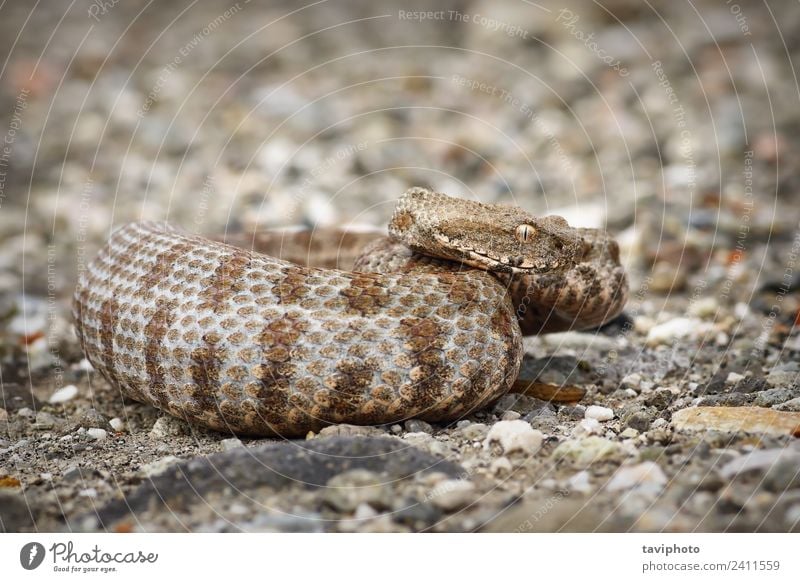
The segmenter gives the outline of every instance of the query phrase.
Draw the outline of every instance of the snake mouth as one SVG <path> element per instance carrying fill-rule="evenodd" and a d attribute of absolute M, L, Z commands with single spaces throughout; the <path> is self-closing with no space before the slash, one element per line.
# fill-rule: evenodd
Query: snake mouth
<path fill-rule="evenodd" d="M 489 271 L 520 274 L 541 273 L 546 273 L 557 269 L 561 264 L 557 261 L 533 261 L 520 256 L 497 256 L 477 250 L 464 250 L 467 256 L 461 259 L 463 263 Z"/>

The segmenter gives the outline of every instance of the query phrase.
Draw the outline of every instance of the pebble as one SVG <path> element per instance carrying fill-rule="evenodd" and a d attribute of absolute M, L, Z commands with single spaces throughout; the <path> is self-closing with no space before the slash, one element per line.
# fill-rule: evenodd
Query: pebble
<path fill-rule="evenodd" d="M 107 431 L 103 429 L 99 428 L 89 428 L 86 433 L 92 440 L 101 441 L 106 439 L 108 435 Z"/>
<path fill-rule="evenodd" d="M 740 407 L 704 407 L 688 408 L 672 413 L 672 425 L 676 430 L 685 431 L 701 431 L 714 430 L 727 433 L 746 432 L 779 436 L 800 434 L 800 413 L 778 411 L 766 408 L 744 406 Z"/>
<path fill-rule="evenodd" d="M 797 397 L 790 400 L 786 401 L 779 405 L 775 406 L 776 409 L 782 411 L 796 412 L 800 412 L 800 397 Z M 0 413 L 0 420 L 1 418 L 2 413 Z"/>
<path fill-rule="evenodd" d="M 227 438 L 229 439 L 224 439 L 220 441 L 223 450 L 229 450 L 240 447 L 244 447 L 244 445 L 240 439 L 236 438 Z"/>
<path fill-rule="evenodd" d="M 745 379 L 744 375 L 734 372 L 730 372 L 726 379 L 726 384 L 736 384 L 741 381 Z"/>
<path fill-rule="evenodd" d="M 383 484 L 379 476 L 374 472 L 364 469 L 354 469 L 334 476 L 329 480 L 322 496 L 322 500 L 342 512 L 351 513 L 361 504 L 368 504 L 378 509 L 387 509 L 391 507 L 392 495 L 391 488 Z"/>
<path fill-rule="evenodd" d="M 609 492 L 622 491 L 634 488 L 648 492 L 659 492 L 668 481 L 666 476 L 659 465 L 651 461 L 646 461 L 635 465 L 620 467 L 610 480 L 606 488 Z"/>
<path fill-rule="evenodd" d="M 78 394 L 78 388 L 74 385 L 68 385 L 59 389 L 50 396 L 48 402 L 52 404 L 65 403 L 75 398 Z"/>
<path fill-rule="evenodd" d="M 538 451 L 542 444 L 544 437 L 543 433 L 532 428 L 529 423 L 521 420 L 513 420 L 509 421 L 499 421 L 491 427 L 484 443 L 484 448 L 487 450 L 491 449 L 492 444 L 497 443 L 504 453 L 508 454 L 514 452 L 519 452 L 527 454 L 532 454 Z"/>
<path fill-rule="evenodd" d="M 673 340 L 687 337 L 696 331 L 700 323 L 697 319 L 683 318 L 676 318 L 655 326 L 650 329 L 647 334 L 646 341 L 648 345 L 653 346 L 661 344 L 670 344 Z"/>
<path fill-rule="evenodd" d="M 42 411 L 35 414 L 35 427 L 38 429 L 44 429 L 44 430 L 53 428 L 57 424 L 58 420 L 52 414 Z"/>
<path fill-rule="evenodd" d="M 448 512 L 451 512 L 462 508 L 469 504 L 475 497 L 475 485 L 468 481 L 452 479 L 440 482 L 434 487 L 426 497 L 434 506 Z"/>
<path fill-rule="evenodd" d="M 8 413 L 4 408 L 0 408 L 0 422 L 5 421 L 7 421 L 8 417 Z"/>
<path fill-rule="evenodd" d="M 149 434 L 152 438 L 159 439 L 183 435 L 192 432 L 185 422 L 173 417 L 164 415 L 158 418 L 154 424 Z"/>
<path fill-rule="evenodd" d="M 166 471 L 171 466 L 180 461 L 178 457 L 170 455 L 142 465 L 141 464 L 140 470 L 144 475 L 146 477 L 152 477 L 160 474 Z"/>
<path fill-rule="evenodd" d="M 588 467 L 594 463 L 609 460 L 619 460 L 628 456 L 627 452 L 616 442 L 597 436 L 589 436 L 583 439 L 563 441 L 553 452 L 553 460 L 564 460 L 572 462 L 578 467 Z"/>
<path fill-rule="evenodd" d="M 80 497 L 95 498 L 98 496 L 98 491 L 94 488 L 88 488 L 86 489 L 80 490 L 78 494 Z"/>
<path fill-rule="evenodd" d="M 636 392 L 638 392 L 642 382 L 642 376 L 637 373 L 632 373 L 623 377 L 620 382 L 620 386 L 625 389 L 630 389 Z"/>
<path fill-rule="evenodd" d="M 502 475 L 511 473 L 513 469 L 513 466 L 510 460 L 506 457 L 499 457 L 494 459 L 490 465 L 490 472 L 495 475 Z"/>
<path fill-rule="evenodd" d="M 580 437 L 594 434 L 597 435 L 604 433 L 604 429 L 601 423 L 597 420 L 593 418 L 585 418 L 579 422 L 573 430 L 572 435 L 576 437 Z"/>
<path fill-rule="evenodd" d="M 620 438 L 624 439 L 628 439 L 635 438 L 640 435 L 640 431 L 632 427 L 628 427 L 619 434 Z"/>
<path fill-rule="evenodd" d="M 36 412 L 31 409 L 27 407 L 22 407 L 17 411 L 17 415 L 22 418 L 35 418 L 36 416 Z"/>
<path fill-rule="evenodd" d="M 422 420 L 416 419 L 408 419 L 404 424 L 405 430 L 412 433 L 417 432 L 421 432 L 431 434 L 434 432 L 433 426 L 426 422 Z"/>
<path fill-rule="evenodd" d="M 614 413 L 612 409 L 603 406 L 591 405 L 586 408 L 585 415 L 585 419 L 594 419 L 598 421 L 602 422 L 610 420 L 614 418 Z"/>
<path fill-rule="evenodd" d="M 387 432 L 380 428 L 372 426 L 365 426 L 345 424 L 337 424 L 325 427 L 319 431 L 317 438 L 328 438 L 338 436 L 387 436 Z"/>
<path fill-rule="evenodd" d="M 570 477 L 567 482 L 568 488 L 573 491 L 581 493 L 589 493 L 592 489 L 590 481 L 590 475 L 588 471 L 582 470 Z"/>
<path fill-rule="evenodd" d="M 518 412 L 509 410 L 502 414 L 501 420 L 506 421 L 519 420 L 523 416 Z"/>
<path fill-rule="evenodd" d="M 800 466 L 800 450 L 783 448 L 774 448 L 754 451 L 735 458 L 727 463 L 719 469 L 720 476 L 728 480 L 737 475 L 753 471 L 763 471 L 781 462 L 792 463 L 796 466 Z"/>
<path fill-rule="evenodd" d="M 124 432 L 126 429 L 126 423 L 121 419 L 117 417 L 113 417 L 108 423 L 115 432 Z"/>

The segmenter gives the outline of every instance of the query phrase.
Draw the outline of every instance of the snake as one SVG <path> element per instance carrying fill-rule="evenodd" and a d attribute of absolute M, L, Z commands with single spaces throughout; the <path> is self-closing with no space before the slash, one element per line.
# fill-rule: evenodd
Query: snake
<path fill-rule="evenodd" d="M 572 227 L 560 216 L 536 216 L 519 207 L 458 198 L 416 186 L 399 197 L 386 233 L 328 233 L 309 230 L 255 232 L 238 237 L 206 236 L 186 232 L 164 222 L 133 222 L 117 228 L 79 277 L 72 304 L 76 333 L 88 361 L 122 397 L 151 405 L 188 422 L 212 430 L 257 437 L 302 437 L 332 424 L 385 425 L 415 418 L 430 422 L 451 422 L 488 406 L 510 390 L 520 370 L 523 353 L 522 336 L 597 327 L 617 316 L 626 304 L 628 286 L 617 242 L 603 230 Z"/>

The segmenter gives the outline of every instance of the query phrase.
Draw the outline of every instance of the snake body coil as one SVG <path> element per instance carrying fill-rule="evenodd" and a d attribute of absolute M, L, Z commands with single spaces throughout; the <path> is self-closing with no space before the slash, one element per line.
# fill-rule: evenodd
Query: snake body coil
<path fill-rule="evenodd" d="M 240 434 L 298 436 L 331 423 L 382 424 L 415 417 L 437 422 L 461 417 L 504 394 L 514 382 L 522 359 L 521 333 L 597 324 L 619 312 L 626 298 L 625 276 L 611 253 L 588 241 L 588 233 L 525 215 L 525 224 L 557 249 L 527 251 L 519 241 L 499 253 L 483 248 L 492 242 L 479 241 L 477 259 L 460 257 L 466 247 L 440 224 L 423 224 L 425 212 L 454 217 L 469 202 L 414 188 L 401 199 L 390 229 L 395 240 L 380 238 L 367 247 L 353 272 L 308 267 L 151 223 L 133 223 L 118 229 L 81 277 L 73 303 L 77 333 L 89 361 L 122 395 L 153 405 L 177 417 L 218 430 Z M 433 248 L 433 257 L 420 255 L 423 246 L 445 245 L 445 250 Z M 519 238 L 519 216 L 505 228 Z M 497 225 L 505 219 L 491 216 L 491 210 L 505 207 L 482 205 Z M 468 240 L 472 227 L 461 227 Z M 489 232 L 489 239 L 507 236 Z M 439 243 L 424 240 L 433 235 Z"/>

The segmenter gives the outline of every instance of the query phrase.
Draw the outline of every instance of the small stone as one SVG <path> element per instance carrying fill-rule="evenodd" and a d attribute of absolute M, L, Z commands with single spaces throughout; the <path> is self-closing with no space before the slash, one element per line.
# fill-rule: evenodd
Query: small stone
<path fill-rule="evenodd" d="M 404 424 L 406 431 L 414 433 L 415 432 L 422 432 L 432 434 L 434 431 L 433 427 L 428 423 L 422 420 L 416 419 L 408 419 Z"/>
<path fill-rule="evenodd" d="M 398 435 L 403 432 L 403 427 L 398 424 L 394 424 L 390 427 L 390 432 L 391 430 L 392 434 Z"/>
<path fill-rule="evenodd" d="M 633 488 L 657 493 L 661 490 L 668 480 L 659 465 L 651 461 L 646 461 L 635 465 L 625 466 L 619 468 L 609 482 L 606 488 L 609 492 L 627 490 Z"/>
<path fill-rule="evenodd" d="M 679 410 L 672 415 L 672 424 L 676 430 L 687 431 L 702 431 L 713 430 L 729 433 L 743 432 L 748 433 L 766 434 L 775 436 L 792 435 L 800 435 L 800 413 L 777 411 L 773 409 L 754 407 L 698 407 Z"/>
<path fill-rule="evenodd" d="M 88 488 L 80 491 L 79 491 L 78 495 L 81 497 L 94 498 L 96 498 L 98 494 L 96 489 L 94 488 Z"/>
<path fill-rule="evenodd" d="M 517 420 L 521 418 L 521 414 L 518 412 L 510 410 L 508 410 L 503 413 L 501 417 L 501 420 L 506 421 Z"/>
<path fill-rule="evenodd" d="M 687 337 L 697 330 L 700 323 L 698 320 L 686 318 L 675 318 L 664 323 L 657 325 L 650 329 L 647 335 L 646 341 L 648 345 L 653 346 L 661 344 L 670 344 L 673 340 Z"/>
<path fill-rule="evenodd" d="M 554 450 L 553 455 L 554 460 L 564 460 L 572 462 L 578 467 L 585 468 L 597 462 L 609 460 L 620 460 L 628 456 L 628 452 L 624 450 L 620 444 L 598 436 L 590 436 L 582 439 L 564 441 Z"/>
<path fill-rule="evenodd" d="M 90 372 L 94 371 L 94 368 L 89 360 L 84 357 L 75 367 L 80 371 Z"/>
<path fill-rule="evenodd" d="M 638 432 L 645 432 L 649 430 L 651 425 L 650 417 L 645 412 L 633 412 L 627 419 L 625 423 L 629 429 L 635 430 Z"/>
<path fill-rule="evenodd" d="M 75 427 L 92 428 L 105 428 L 109 427 L 109 420 L 107 416 L 92 408 L 83 412 L 73 424 Z"/>
<path fill-rule="evenodd" d="M 386 431 L 377 427 L 346 424 L 338 424 L 325 427 L 319 431 L 317 438 L 327 438 L 337 436 L 362 436 L 366 437 L 373 436 L 386 436 Z"/>
<path fill-rule="evenodd" d="M 22 418 L 35 418 L 36 416 L 36 412 L 31 409 L 27 407 L 22 407 L 17 411 L 17 415 Z"/>
<path fill-rule="evenodd" d="M 140 466 L 140 470 L 144 475 L 146 477 L 153 477 L 165 472 L 172 465 L 179 462 L 181 460 L 174 456 L 170 455 Z"/>
<path fill-rule="evenodd" d="M 612 409 L 602 406 L 592 405 L 587 407 L 585 413 L 585 419 L 594 419 L 598 421 L 602 422 L 610 420 L 614 418 L 614 413 Z"/>
<path fill-rule="evenodd" d="M 509 459 L 505 457 L 501 457 L 494 459 L 490 465 L 490 470 L 492 474 L 497 475 L 503 475 L 511 473 L 513 469 L 513 465 Z"/>
<path fill-rule="evenodd" d="M 185 422 L 171 416 L 161 416 L 155 422 L 150 432 L 150 437 L 157 439 L 179 436 L 192 432 Z"/>
<path fill-rule="evenodd" d="M 74 385 L 68 385 L 61 388 L 52 394 L 48 400 L 49 403 L 53 404 L 64 403 L 69 401 L 75 398 L 78 394 L 78 388 Z"/>
<path fill-rule="evenodd" d="M 35 414 L 35 428 L 42 430 L 52 429 L 57 423 L 57 419 L 53 415 L 46 412 L 41 411 Z"/>
<path fill-rule="evenodd" d="M 108 435 L 107 431 L 103 429 L 99 428 L 91 428 L 86 431 L 87 436 L 93 440 L 101 441 L 106 439 Z"/>
<path fill-rule="evenodd" d="M 640 431 L 632 427 L 628 427 L 619 434 L 620 438 L 625 439 L 630 439 L 635 438 L 640 435 Z"/>
<path fill-rule="evenodd" d="M 745 379 L 744 375 L 734 372 L 730 372 L 726 379 L 726 384 L 736 384 Z"/>
<path fill-rule="evenodd" d="M 240 439 L 236 438 L 229 438 L 227 439 L 223 439 L 220 443 L 222 446 L 223 450 L 230 450 L 241 447 L 244 447 L 244 445 Z"/>
<path fill-rule="evenodd" d="M 595 434 L 602 434 L 604 430 L 600 422 L 593 418 L 586 418 L 581 420 L 572 432 L 572 436 L 579 437 Z"/>
<path fill-rule="evenodd" d="M 720 476 L 724 479 L 729 480 L 738 475 L 749 472 L 762 472 L 777 464 L 782 463 L 793 464 L 797 467 L 800 467 L 800 451 L 783 448 L 773 448 L 753 451 L 735 458 L 724 465 L 719 471 Z"/>
<path fill-rule="evenodd" d="M 426 497 L 433 505 L 447 512 L 451 512 L 462 508 L 469 504 L 475 497 L 475 488 L 474 484 L 468 481 L 460 480 L 445 480 L 435 486 Z"/>
<path fill-rule="evenodd" d="M 800 412 L 800 397 L 798 397 L 790 400 L 786 401 L 774 407 L 781 411 Z M 0 413 L 0 420 L 2 420 L 2 413 Z"/>
<path fill-rule="evenodd" d="M 511 421 L 500 421 L 493 425 L 490 430 L 484 443 L 484 449 L 489 450 L 493 443 L 497 443 L 504 453 L 508 454 L 515 451 L 527 454 L 532 454 L 538 451 L 542 444 L 544 436 L 541 432 L 532 428 L 527 422 L 520 420 L 513 420 Z"/>
<path fill-rule="evenodd" d="M 641 385 L 642 379 L 641 375 L 637 373 L 631 373 L 622 378 L 620 382 L 620 387 L 624 389 L 630 389 L 638 392 Z"/>
<path fill-rule="evenodd" d="M 0 408 L 0 422 L 7 421 L 8 417 L 8 413 L 5 408 Z"/>
<path fill-rule="evenodd" d="M 371 519 L 377 516 L 378 512 L 374 509 L 369 504 L 365 503 L 360 503 L 356 508 L 354 514 L 354 519 L 359 520 L 366 520 Z"/>
<path fill-rule="evenodd" d="M 108 423 L 115 432 L 124 432 L 126 429 L 126 425 L 124 421 L 117 417 L 113 417 Z"/>
<path fill-rule="evenodd" d="M 391 506 L 392 496 L 390 488 L 383 485 L 382 481 L 376 473 L 363 469 L 354 469 L 334 476 L 328 481 L 322 497 L 325 502 L 339 511 L 351 514 L 360 504 L 368 504 L 378 509 L 387 509 Z"/>
<path fill-rule="evenodd" d="M 472 423 L 459 428 L 459 432 L 463 437 L 464 439 L 472 441 L 481 441 L 485 439 L 489 431 L 489 427 L 482 423 Z"/>
<path fill-rule="evenodd" d="M 589 473 L 585 470 L 582 470 L 568 479 L 567 484 L 569 489 L 581 493 L 587 493 L 592 490 Z"/>

